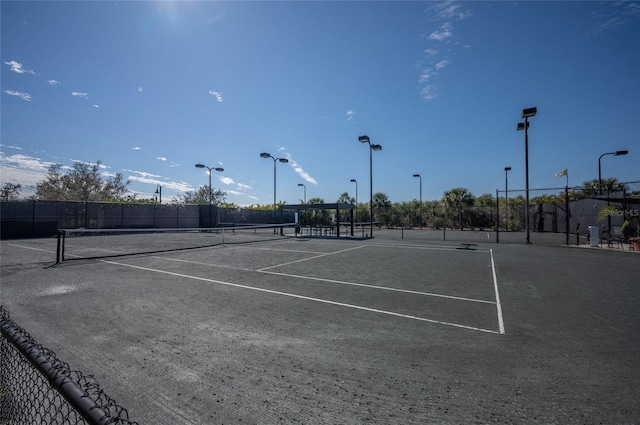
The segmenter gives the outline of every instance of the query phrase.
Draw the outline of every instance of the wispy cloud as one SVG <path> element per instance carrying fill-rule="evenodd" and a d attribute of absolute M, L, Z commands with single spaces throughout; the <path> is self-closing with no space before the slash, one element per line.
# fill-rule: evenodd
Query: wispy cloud
<path fill-rule="evenodd" d="M 141 150 L 141 148 L 137 146 L 135 146 L 131 149 L 134 150 Z"/>
<path fill-rule="evenodd" d="M 10 70 L 16 73 L 21 74 L 31 74 L 35 75 L 36 73 L 35 71 L 28 69 L 23 68 L 23 64 L 16 61 L 3 62 L 10 67 Z"/>
<path fill-rule="evenodd" d="M 223 98 L 222 92 L 214 91 L 210 90 L 209 93 L 210 94 L 215 97 L 215 99 L 219 102 L 223 102 L 224 99 Z"/>
<path fill-rule="evenodd" d="M 47 84 L 51 86 L 56 86 L 61 84 L 61 82 L 57 80 L 53 79 L 49 79 L 51 80 L 47 80 Z"/>
<path fill-rule="evenodd" d="M 167 158 L 165 157 L 158 157 L 155 159 L 157 159 L 164 162 L 165 161 L 167 161 Z"/>
<path fill-rule="evenodd" d="M 289 153 L 287 153 L 286 156 L 289 161 L 290 164 L 296 173 L 304 180 L 315 185 L 319 184 L 317 182 L 309 173 L 305 172 L 303 168 L 293 159 Z"/>
<path fill-rule="evenodd" d="M 345 121 L 349 122 L 350 120 L 351 122 L 355 113 L 353 110 L 349 110 L 347 111 L 346 112 L 346 117 Z"/>
<path fill-rule="evenodd" d="M 100 109 L 100 105 L 96 104 L 93 104 L 92 106 L 97 109 Z"/>
<path fill-rule="evenodd" d="M 44 178 L 50 166 L 55 163 L 45 161 L 40 158 L 20 154 L 10 155 L 6 155 L 0 151 L 0 165 L 2 169 L 2 182 L 20 183 L 23 187 L 34 186 Z"/>
<path fill-rule="evenodd" d="M 136 90 L 141 93 L 144 91 L 144 88 L 141 86 Z"/>
<path fill-rule="evenodd" d="M 31 101 L 32 97 L 29 93 L 11 90 L 2 90 L 7 94 L 12 96 L 16 96 L 26 101 Z"/>
<path fill-rule="evenodd" d="M 616 27 L 628 24 L 637 25 L 638 18 L 640 18 L 640 3 L 633 1 L 612 1 L 608 2 L 601 2 L 597 4 L 601 7 L 590 14 L 594 17 L 593 29 L 589 32 L 596 34 L 603 32 Z"/>
<path fill-rule="evenodd" d="M 440 29 L 435 31 L 430 34 L 428 38 L 429 40 L 442 41 L 453 36 L 453 32 L 452 31 L 453 27 L 451 22 L 446 22 L 442 24 Z"/>
<path fill-rule="evenodd" d="M 431 46 L 423 50 L 421 58 L 418 62 L 419 73 L 418 80 L 420 87 L 420 96 L 426 101 L 430 101 L 438 96 L 438 85 L 433 82 L 452 62 L 451 57 L 456 54 L 454 48 L 460 48 L 460 42 L 456 41 L 454 31 L 457 23 L 473 15 L 471 11 L 463 7 L 464 3 L 450 0 L 441 2 L 429 2 L 425 13 L 431 17 L 433 22 L 438 23 L 438 27 L 430 31 L 426 37 Z M 440 48 L 443 44 L 447 46 L 444 50 Z M 471 46 L 466 44 L 461 48 L 467 48 Z"/>
<path fill-rule="evenodd" d="M 88 93 L 74 91 L 74 92 L 71 93 L 72 96 L 89 100 Z"/>

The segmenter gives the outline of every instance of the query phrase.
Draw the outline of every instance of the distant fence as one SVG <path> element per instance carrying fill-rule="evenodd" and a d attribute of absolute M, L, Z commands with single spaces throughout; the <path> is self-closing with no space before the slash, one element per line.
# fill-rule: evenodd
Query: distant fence
<path fill-rule="evenodd" d="M 25 237 L 43 237 L 56 235 L 58 229 L 85 228 L 89 229 L 122 228 L 203 228 L 234 224 L 267 224 L 275 222 L 273 211 L 236 208 L 219 208 L 215 206 L 203 205 L 149 204 L 82 202 L 52 201 L 31 201 L 8 201 L 0 202 L 0 216 L 1 222 L 0 235 L 3 239 Z M 293 221 L 292 217 L 284 217 L 278 212 L 278 220 L 288 220 Z"/>
<path fill-rule="evenodd" d="M 69 365 L 56 357 L 55 353 L 40 345 L 23 329 L 10 319 L 8 312 L 0 305 L 0 424 L 138 424 L 129 419 L 127 410 L 106 395 L 92 376 L 85 376 L 80 372 L 70 370 Z"/>

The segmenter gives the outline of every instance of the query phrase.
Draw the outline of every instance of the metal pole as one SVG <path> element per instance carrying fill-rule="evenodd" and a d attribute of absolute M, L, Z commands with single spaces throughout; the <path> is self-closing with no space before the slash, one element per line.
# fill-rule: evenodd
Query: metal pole
<path fill-rule="evenodd" d="M 499 192 L 497 188 L 496 190 L 496 243 L 499 243 L 499 229 L 500 225 L 499 220 Z"/>
<path fill-rule="evenodd" d="M 529 214 L 529 179 L 528 156 L 528 117 L 525 117 L 525 162 L 526 184 L 526 197 L 525 216 L 526 238 L 526 243 L 530 245 L 530 237 Z"/>
<path fill-rule="evenodd" d="M 373 149 L 370 143 L 369 142 L 370 150 L 370 234 L 370 238 L 373 238 L 373 194 L 372 189 L 373 191 L 372 184 L 372 155 Z"/>
<path fill-rule="evenodd" d="M 508 172 L 509 170 L 505 168 L 505 231 L 508 232 Z"/>
<path fill-rule="evenodd" d="M 567 186 L 565 186 L 565 210 L 566 220 L 565 218 L 566 224 L 566 245 L 569 245 L 570 225 L 570 216 L 569 203 L 568 182 L 568 177 L 567 179 Z"/>

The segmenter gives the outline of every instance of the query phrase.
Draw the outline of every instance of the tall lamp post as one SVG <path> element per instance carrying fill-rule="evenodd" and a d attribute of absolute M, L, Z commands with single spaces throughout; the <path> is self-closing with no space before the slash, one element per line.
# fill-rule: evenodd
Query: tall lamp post
<path fill-rule="evenodd" d="M 208 190 L 209 194 L 209 227 L 213 227 L 211 222 L 212 220 L 212 187 L 211 180 L 212 170 L 219 172 L 225 171 L 224 170 L 224 169 L 220 167 L 209 167 L 203 164 L 199 163 L 194 166 L 197 168 L 208 168 L 209 182 Z"/>
<path fill-rule="evenodd" d="M 522 113 L 522 117 L 525 121 L 517 123 L 517 131 L 525 130 L 525 164 L 526 186 L 526 207 L 525 211 L 526 243 L 530 245 L 530 235 L 529 212 L 529 180 L 528 157 L 528 131 L 529 123 L 528 119 L 536 115 L 537 111 L 536 107 L 531 108 L 523 109 Z"/>
<path fill-rule="evenodd" d="M 628 154 L 628 150 L 620 150 L 617 151 L 605 153 L 599 156 L 598 163 L 598 182 L 599 186 L 598 190 L 599 194 L 602 194 L 602 188 L 601 165 L 601 161 L 602 157 L 607 155 L 620 156 Z M 611 231 L 611 215 L 607 215 L 608 228 L 609 234 Z M 608 188 L 607 193 L 607 198 L 609 198 L 609 194 L 610 190 Z M 607 199 L 607 205 L 609 205 L 609 201 Z"/>
<path fill-rule="evenodd" d="M 285 158 L 276 158 L 271 155 L 271 154 L 264 152 L 259 155 L 263 158 L 271 158 L 273 159 L 274 167 L 274 195 L 273 206 L 274 224 L 276 221 L 276 162 L 286 163 L 290 162 Z"/>
<path fill-rule="evenodd" d="M 157 195 L 159 195 L 158 202 L 160 205 L 162 202 L 162 189 L 161 185 L 158 184 L 155 193 Z"/>
<path fill-rule="evenodd" d="M 598 181 L 599 186 L 598 190 L 599 194 L 602 194 L 602 187 L 601 166 L 601 160 L 603 156 L 610 155 L 619 156 L 626 155 L 628 154 L 628 150 L 620 150 L 618 151 L 617 151 L 605 153 L 599 156 L 598 163 Z"/>
<path fill-rule="evenodd" d="M 508 173 L 511 169 L 511 167 L 506 167 L 504 168 L 505 174 L 505 231 L 508 231 Z"/>
<path fill-rule="evenodd" d="M 355 179 L 350 179 L 350 183 L 351 182 L 355 183 L 356 188 L 355 195 L 356 193 L 355 200 L 355 204 L 356 220 L 357 222 L 357 217 L 358 199 L 358 187 L 357 180 Z"/>
<path fill-rule="evenodd" d="M 304 184 L 300 183 L 298 183 L 298 186 L 302 186 L 304 189 L 304 202 L 306 205 L 306 186 Z"/>
<path fill-rule="evenodd" d="M 419 208 L 420 222 L 420 229 L 422 229 L 422 179 L 420 174 L 413 174 L 413 177 L 415 177 L 419 178 L 419 184 L 420 192 L 419 196 L 420 202 Z"/>
<path fill-rule="evenodd" d="M 373 238 L 373 201 L 372 168 L 372 151 L 380 151 L 382 148 L 382 146 L 378 144 L 371 144 L 369 136 L 363 135 L 358 138 L 359 142 L 369 144 L 370 150 L 370 237 Z"/>

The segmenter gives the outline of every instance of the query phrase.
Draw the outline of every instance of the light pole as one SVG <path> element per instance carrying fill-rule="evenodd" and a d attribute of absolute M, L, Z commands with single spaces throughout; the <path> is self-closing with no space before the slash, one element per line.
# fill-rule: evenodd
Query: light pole
<path fill-rule="evenodd" d="M 357 222 L 357 218 L 358 200 L 358 184 L 356 179 L 350 179 L 350 183 L 351 182 L 355 183 L 356 188 L 355 195 L 356 193 L 355 200 L 355 206 L 356 220 Z"/>
<path fill-rule="evenodd" d="M 603 156 L 609 155 L 620 156 L 628 154 L 628 150 L 620 150 L 617 151 L 605 153 L 599 156 L 598 163 L 598 180 L 599 188 L 598 190 L 600 195 L 602 192 L 602 188 L 601 165 L 601 160 Z M 607 214 L 608 230 L 610 234 L 611 231 L 611 215 Z M 609 198 L 610 189 L 607 189 L 607 199 Z M 607 205 L 609 205 L 609 201 L 607 200 Z"/>
<path fill-rule="evenodd" d="M 212 224 L 212 189 L 211 180 L 212 170 L 219 172 L 225 171 L 224 170 L 224 169 L 220 167 L 209 167 L 203 164 L 199 163 L 194 166 L 197 168 L 206 168 L 208 169 L 209 179 L 209 184 L 208 188 L 209 196 L 209 227 L 213 227 Z"/>
<path fill-rule="evenodd" d="M 157 195 L 159 195 L 159 204 L 163 203 L 162 202 L 162 189 L 161 185 L 158 184 L 155 193 Z"/>
<path fill-rule="evenodd" d="M 505 231 L 508 231 L 508 173 L 511 169 L 511 167 L 506 167 L 504 168 L 505 174 Z"/>
<path fill-rule="evenodd" d="M 304 204 L 306 204 L 306 186 L 304 184 L 300 183 L 298 183 L 298 186 L 302 186 L 304 189 Z"/>
<path fill-rule="evenodd" d="M 529 123 L 528 118 L 535 116 L 537 112 L 536 106 L 531 108 L 523 109 L 522 114 L 522 118 L 524 118 L 524 122 L 519 122 L 517 125 L 517 131 L 525 130 L 525 164 L 526 186 L 526 204 L 525 215 L 526 239 L 526 243 L 530 244 L 529 206 L 529 181 L 528 158 L 528 131 Z"/>
<path fill-rule="evenodd" d="M 413 174 L 413 177 L 417 177 L 419 178 L 420 194 L 419 198 L 420 200 L 419 210 L 420 218 L 420 229 L 422 229 L 422 179 L 420 174 Z"/>
<path fill-rule="evenodd" d="M 610 155 L 619 156 L 626 155 L 628 154 L 628 150 L 621 150 L 617 151 L 605 153 L 599 156 L 598 163 L 598 180 L 599 184 L 598 193 L 602 195 L 602 187 L 601 166 L 601 160 L 603 156 Z"/>
<path fill-rule="evenodd" d="M 369 136 L 364 135 L 359 137 L 358 139 L 361 143 L 365 143 L 369 144 L 370 150 L 370 237 L 373 238 L 373 201 L 372 168 L 372 153 L 374 150 L 379 152 L 382 148 L 382 146 L 378 144 L 371 144 Z"/>
<path fill-rule="evenodd" d="M 271 155 L 271 154 L 264 152 L 259 155 L 263 158 L 271 158 L 273 159 L 274 167 L 274 195 L 273 206 L 274 224 L 276 221 L 276 162 L 286 163 L 290 162 L 285 158 L 276 158 Z"/>

